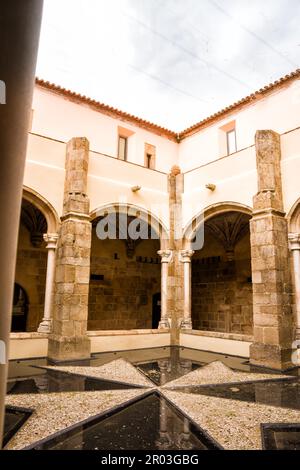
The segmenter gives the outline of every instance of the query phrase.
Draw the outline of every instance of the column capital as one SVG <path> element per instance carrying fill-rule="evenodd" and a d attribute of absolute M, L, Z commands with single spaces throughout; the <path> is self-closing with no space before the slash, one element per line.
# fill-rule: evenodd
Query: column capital
<path fill-rule="evenodd" d="M 300 250 L 300 233 L 291 233 L 288 235 L 289 243 L 289 247 L 291 251 L 298 250 Z"/>
<path fill-rule="evenodd" d="M 171 262 L 173 255 L 173 251 L 171 250 L 160 250 L 157 252 L 160 257 L 161 257 L 161 262 L 163 263 L 167 263 Z"/>
<path fill-rule="evenodd" d="M 42 235 L 44 240 L 47 244 L 46 248 L 49 249 L 56 249 L 57 242 L 59 237 L 58 234 L 54 233 L 47 233 Z"/>
<path fill-rule="evenodd" d="M 195 252 L 192 250 L 181 250 L 179 253 L 179 261 L 183 263 L 191 263 L 191 259 Z"/>

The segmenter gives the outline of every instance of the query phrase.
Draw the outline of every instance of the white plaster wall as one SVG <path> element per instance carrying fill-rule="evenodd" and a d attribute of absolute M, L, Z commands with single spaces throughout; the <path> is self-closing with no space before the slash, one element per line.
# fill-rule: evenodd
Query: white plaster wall
<path fill-rule="evenodd" d="M 200 350 L 207 351 L 224 354 L 229 354 L 233 356 L 237 356 L 242 357 L 249 358 L 250 354 L 250 342 L 240 341 L 227 339 L 202 336 L 187 334 L 180 334 L 180 345 L 184 347 L 189 348 Z"/>
<path fill-rule="evenodd" d="M 91 152 L 90 155 L 88 185 L 88 194 L 90 198 L 90 206 L 91 212 L 99 208 L 104 205 L 114 203 L 126 203 L 135 205 L 147 210 L 161 220 L 166 227 L 169 227 L 168 184 L 167 175 L 112 158 L 107 157 Z M 137 185 L 141 186 L 141 190 L 135 193 L 130 188 Z"/>
<path fill-rule="evenodd" d="M 299 178 L 300 172 L 300 128 L 290 133 L 286 134 L 281 137 L 282 160 L 281 165 L 283 190 L 284 208 L 286 213 L 289 214 L 292 207 L 300 197 L 300 182 Z M 299 126 L 300 124 L 300 112 L 299 114 Z"/>
<path fill-rule="evenodd" d="M 107 352 L 114 351 L 141 349 L 170 346 L 170 333 L 156 334 L 146 333 L 144 334 L 112 335 L 107 336 L 107 335 L 90 336 L 91 344 L 91 353 Z"/>
<path fill-rule="evenodd" d="M 186 227 L 191 221 L 193 217 L 197 215 L 206 208 L 212 205 L 224 202 L 231 202 L 240 204 L 252 208 L 252 199 L 257 190 L 257 182 L 256 159 L 255 148 L 254 146 L 230 156 L 213 162 L 185 174 L 184 179 L 183 210 L 183 227 Z M 211 191 L 204 186 L 210 183 L 217 185 L 215 191 Z"/>
<path fill-rule="evenodd" d="M 156 169 L 160 171 L 169 172 L 172 166 L 177 164 L 178 151 L 178 147 L 177 143 L 126 122 L 119 119 L 115 119 L 92 109 L 88 105 L 74 103 L 60 95 L 36 86 L 35 88 L 32 108 L 33 108 L 32 132 L 41 135 L 50 137 L 67 143 L 73 137 L 86 137 L 90 142 L 90 150 L 117 157 L 118 139 L 118 126 L 124 127 L 129 130 L 134 132 L 133 136 L 129 138 L 128 161 L 144 166 L 144 144 L 148 143 L 156 146 Z"/>
<path fill-rule="evenodd" d="M 241 150 L 254 144 L 254 139 L 256 130 L 271 129 L 281 134 L 296 128 L 300 125 L 299 119 L 300 109 L 300 80 L 297 80 L 287 87 L 276 90 L 268 96 L 237 112 L 234 112 L 212 125 L 185 139 L 180 143 L 179 150 L 179 164 L 184 172 L 200 165 L 214 160 L 220 157 L 219 140 L 219 128 L 232 120 L 236 120 L 237 149 Z"/>
<path fill-rule="evenodd" d="M 151 212 L 163 222 L 167 229 L 169 224 L 167 177 L 168 175 L 113 158 L 107 157 L 101 154 L 90 152 L 90 157 L 88 181 L 88 193 L 90 200 L 90 208 L 91 212 L 107 204 L 123 202 L 141 207 Z M 30 134 L 28 144 L 24 181 L 24 185 L 34 190 L 52 204 L 60 217 L 62 215 L 65 168 L 66 144 L 47 138 Z M 140 185 L 142 189 L 136 193 L 131 192 L 131 186 Z"/>
<path fill-rule="evenodd" d="M 65 170 L 65 158 L 66 148 L 65 144 L 29 134 L 24 177 L 24 185 L 34 190 L 51 203 L 60 216 L 62 212 L 64 186 Z"/>
<path fill-rule="evenodd" d="M 22 339 L 18 338 L 11 338 L 9 346 L 9 360 L 23 359 L 34 358 L 41 358 L 47 356 L 48 342 L 48 338 L 44 337 L 40 338 L 27 337 Z"/>

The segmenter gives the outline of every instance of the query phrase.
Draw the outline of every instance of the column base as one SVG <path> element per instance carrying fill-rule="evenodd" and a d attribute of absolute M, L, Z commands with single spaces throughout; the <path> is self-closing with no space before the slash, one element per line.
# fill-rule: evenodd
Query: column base
<path fill-rule="evenodd" d="M 52 320 L 43 319 L 41 323 L 39 325 L 37 332 L 42 333 L 51 333 L 52 329 Z"/>
<path fill-rule="evenodd" d="M 159 323 L 158 329 L 170 329 L 170 325 L 168 319 L 164 319 L 166 320 L 161 320 Z"/>
<path fill-rule="evenodd" d="M 82 360 L 90 358 L 91 350 L 90 340 L 87 336 L 73 337 L 51 335 L 49 336 L 48 351 L 48 359 L 55 361 L 59 361 Z"/>
<path fill-rule="evenodd" d="M 182 320 L 180 326 L 181 329 L 186 330 L 192 330 L 192 321 L 190 320 Z"/>
<path fill-rule="evenodd" d="M 292 362 L 292 349 L 284 349 L 277 345 L 271 345 L 260 343 L 253 343 L 250 347 L 250 364 L 253 365 L 266 368 L 283 371 L 295 367 L 295 366 Z"/>

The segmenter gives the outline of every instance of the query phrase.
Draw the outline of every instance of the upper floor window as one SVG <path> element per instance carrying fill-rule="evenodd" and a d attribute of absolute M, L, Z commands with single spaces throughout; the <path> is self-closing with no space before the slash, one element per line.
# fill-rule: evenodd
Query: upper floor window
<path fill-rule="evenodd" d="M 145 142 L 144 163 L 145 167 L 149 169 L 155 169 L 156 149 L 157 148 L 153 145 L 146 143 Z"/>
<path fill-rule="evenodd" d="M 227 139 L 227 155 L 229 155 L 234 153 L 237 151 L 236 138 L 236 132 L 235 128 L 231 129 L 233 130 L 227 131 L 226 135 Z"/>
<path fill-rule="evenodd" d="M 127 137 L 126 137 L 119 135 L 118 150 L 118 158 L 122 160 L 127 160 Z"/>
<path fill-rule="evenodd" d="M 119 159 L 124 161 L 128 161 L 128 158 L 132 151 L 133 146 L 132 145 L 132 139 L 135 133 L 130 129 L 120 126 L 118 126 L 118 143 L 117 154 Z"/>
<path fill-rule="evenodd" d="M 219 156 L 222 157 L 230 155 L 236 152 L 237 152 L 236 126 L 236 120 L 229 122 L 219 128 Z"/>

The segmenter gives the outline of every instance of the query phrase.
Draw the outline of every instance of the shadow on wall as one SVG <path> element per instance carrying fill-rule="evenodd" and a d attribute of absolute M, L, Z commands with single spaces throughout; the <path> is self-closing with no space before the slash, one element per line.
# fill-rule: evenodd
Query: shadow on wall
<path fill-rule="evenodd" d="M 160 243 L 158 239 L 139 240 L 135 241 L 126 239 L 107 240 L 99 240 L 97 236 L 94 223 L 93 229 L 91 256 L 91 276 L 89 292 L 89 312 L 88 327 L 89 331 L 98 330 L 115 330 L 150 329 L 158 323 L 157 318 L 160 314 L 158 297 L 161 283 L 161 269 L 160 260 L 157 252 L 160 248 Z"/>
<path fill-rule="evenodd" d="M 228 212 L 208 220 L 205 224 L 205 240 L 203 249 L 195 253 L 192 262 L 192 314 L 193 328 L 199 330 L 233 333 L 249 335 L 253 335 L 253 308 L 252 291 L 249 216 L 238 212 Z"/>

